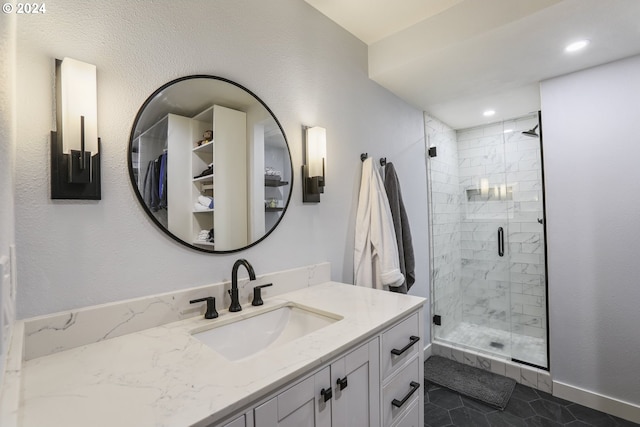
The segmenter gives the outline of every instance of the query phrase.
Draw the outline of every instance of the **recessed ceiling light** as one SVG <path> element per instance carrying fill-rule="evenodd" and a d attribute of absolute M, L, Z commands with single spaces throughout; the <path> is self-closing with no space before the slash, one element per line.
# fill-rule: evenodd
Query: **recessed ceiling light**
<path fill-rule="evenodd" d="M 588 44 L 589 46 L 590 40 L 582 40 L 574 42 L 570 44 L 565 47 L 565 52 L 575 52 L 585 48 Z"/>
<path fill-rule="evenodd" d="M 496 112 L 493 110 L 487 110 L 483 112 L 483 114 L 485 117 L 489 117 L 495 115 Z"/>
<path fill-rule="evenodd" d="M 502 132 L 506 134 L 508 133 L 512 133 L 513 131 L 513 129 L 506 129 Z"/>

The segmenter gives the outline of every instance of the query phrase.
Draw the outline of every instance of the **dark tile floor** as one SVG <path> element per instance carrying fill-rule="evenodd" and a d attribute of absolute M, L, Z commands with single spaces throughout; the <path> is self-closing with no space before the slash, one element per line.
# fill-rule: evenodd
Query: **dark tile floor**
<path fill-rule="evenodd" d="M 466 427 L 485 426 L 544 427 L 569 426 L 574 427 L 615 427 L 619 426 L 628 427 L 640 425 L 564 400 L 555 397 L 547 393 L 517 384 L 505 410 L 501 411 L 465 397 L 451 390 L 426 382 L 425 387 L 425 427 L 449 427 L 453 426 Z"/>

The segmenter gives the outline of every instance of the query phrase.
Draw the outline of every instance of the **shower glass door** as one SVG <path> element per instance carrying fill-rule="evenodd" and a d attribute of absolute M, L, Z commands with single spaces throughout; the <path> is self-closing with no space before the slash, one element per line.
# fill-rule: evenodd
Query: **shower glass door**
<path fill-rule="evenodd" d="M 538 125 L 538 115 L 455 132 L 437 121 L 426 121 L 429 146 L 436 147 L 437 156 L 429 159 L 432 272 L 433 336 L 437 342 L 475 350 L 541 367 L 547 368 L 546 291 L 544 241 L 542 173 L 539 137 L 522 134 Z"/>

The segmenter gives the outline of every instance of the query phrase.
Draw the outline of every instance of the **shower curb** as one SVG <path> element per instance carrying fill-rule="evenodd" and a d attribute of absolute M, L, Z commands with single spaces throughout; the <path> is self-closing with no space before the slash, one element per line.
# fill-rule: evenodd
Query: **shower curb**
<path fill-rule="evenodd" d="M 475 367 L 513 379 L 518 383 L 545 392 L 552 394 L 553 390 L 553 382 L 550 373 L 545 370 L 512 362 L 512 361 L 454 346 L 447 343 L 442 343 L 434 340 L 428 348 L 430 354 L 439 356 Z"/>

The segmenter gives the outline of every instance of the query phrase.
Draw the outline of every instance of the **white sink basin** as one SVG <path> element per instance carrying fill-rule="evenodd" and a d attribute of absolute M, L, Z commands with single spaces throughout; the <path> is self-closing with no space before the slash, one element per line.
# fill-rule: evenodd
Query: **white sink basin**
<path fill-rule="evenodd" d="M 229 323 L 203 331 L 193 331 L 192 336 L 199 340 L 230 361 L 236 361 L 250 357 L 268 348 L 272 348 L 294 340 L 331 324 L 341 319 L 341 316 L 329 314 L 322 314 L 296 306 L 289 305 L 277 308 L 248 317 L 243 317 L 232 323 Z"/>

